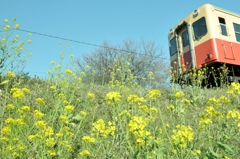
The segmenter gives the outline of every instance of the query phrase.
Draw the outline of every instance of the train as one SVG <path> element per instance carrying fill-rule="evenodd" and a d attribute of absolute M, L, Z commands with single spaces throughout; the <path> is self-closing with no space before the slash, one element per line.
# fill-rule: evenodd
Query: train
<path fill-rule="evenodd" d="M 180 21 L 172 28 L 170 30 L 168 34 L 169 49 L 170 57 L 172 82 L 180 83 L 193 82 L 189 75 L 197 71 L 202 70 L 202 78 L 201 85 L 205 86 L 208 85 L 220 85 L 220 80 L 224 73 L 216 70 L 221 70 L 226 69 L 224 79 L 229 82 L 240 82 L 240 14 L 220 8 L 211 4 L 204 4 L 193 11 Z"/>

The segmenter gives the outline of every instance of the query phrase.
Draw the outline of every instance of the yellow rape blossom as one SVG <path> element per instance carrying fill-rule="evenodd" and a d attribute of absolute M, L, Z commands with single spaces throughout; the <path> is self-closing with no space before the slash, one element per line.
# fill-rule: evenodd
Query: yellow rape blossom
<path fill-rule="evenodd" d="M 88 150 L 84 150 L 80 152 L 79 155 L 82 156 L 90 156 L 91 154 Z"/>
<path fill-rule="evenodd" d="M 64 105 L 71 105 L 69 104 L 71 103 L 66 100 L 63 101 Z"/>
<path fill-rule="evenodd" d="M 154 73 L 150 71 L 148 74 L 148 75 L 150 78 L 153 74 Z"/>
<path fill-rule="evenodd" d="M 137 110 L 141 113 L 142 112 L 149 113 L 150 111 L 149 107 L 145 105 L 141 106 L 139 106 L 139 110 Z"/>
<path fill-rule="evenodd" d="M 55 90 L 56 88 L 56 86 L 50 86 L 51 91 L 52 90 Z"/>
<path fill-rule="evenodd" d="M 18 25 L 17 23 L 15 26 L 15 29 L 19 29 L 20 27 L 19 23 Z"/>
<path fill-rule="evenodd" d="M 46 143 L 45 141 L 46 145 L 46 146 L 51 147 L 53 147 L 55 144 L 54 138 L 50 138 L 46 139 Z"/>
<path fill-rule="evenodd" d="M 214 107 L 210 106 L 207 106 L 205 109 L 206 114 L 211 118 L 214 119 L 218 116 L 216 115 L 218 115 L 216 109 L 215 111 Z"/>
<path fill-rule="evenodd" d="M 214 98 L 209 98 L 208 102 L 206 103 L 210 106 L 212 106 L 218 108 L 220 105 L 218 100 Z M 220 98 L 221 98 L 221 97 L 220 96 Z"/>
<path fill-rule="evenodd" d="M 94 143 L 96 139 L 92 137 L 88 136 L 84 136 L 83 138 L 82 136 L 82 140 L 85 142 L 90 143 Z"/>
<path fill-rule="evenodd" d="M 174 105 L 171 104 L 166 108 L 173 111 L 175 109 Z"/>
<path fill-rule="evenodd" d="M 68 112 L 73 112 L 74 111 L 74 107 L 70 105 L 68 105 L 64 107 L 64 110 Z"/>
<path fill-rule="evenodd" d="M 60 120 L 65 122 L 66 121 L 68 120 L 68 116 L 64 115 L 63 115 L 59 116 L 59 118 Z"/>
<path fill-rule="evenodd" d="M 150 112 L 155 113 L 157 113 L 158 112 L 157 108 L 153 107 L 151 107 L 150 110 Z"/>
<path fill-rule="evenodd" d="M 12 71 L 8 71 L 7 73 L 7 77 L 13 78 L 15 76 L 13 72 Z"/>
<path fill-rule="evenodd" d="M 205 126 L 211 124 L 212 124 L 212 120 L 204 116 L 203 115 L 200 119 L 199 124 L 200 128 L 201 126 Z"/>
<path fill-rule="evenodd" d="M 95 135 L 105 138 L 107 138 L 107 137 L 109 134 L 113 136 L 115 132 L 115 123 L 109 121 L 107 125 L 105 123 L 103 119 L 99 119 L 99 120 L 94 123 L 93 122 L 93 126 L 92 130 L 93 130 Z"/>
<path fill-rule="evenodd" d="M 47 136 L 52 136 L 54 133 L 53 129 L 51 128 L 53 127 L 48 126 L 48 127 L 44 129 L 44 135 Z"/>
<path fill-rule="evenodd" d="M 189 126 L 187 127 L 183 125 L 178 125 L 176 126 L 177 130 L 173 130 L 173 136 L 172 134 L 171 139 L 174 145 L 177 145 L 181 147 L 181 148 L 185 148 L 187 146 L 188 142 L 192 142 L 193 140 L 193 138 L 194 132 L 193 132 L 191 127 Z"/>
<path fill-rule="evenodd" d="M 72 71 L 68 69 L 66 69 L 65 72 L 65 74 L 71 75 L 72 73 Z"/>
<path fill-rule="evenodd" d="M 132 94 L 134 95 L 130 95 L 127 100 L 128 103 L 131 103 L 140 105 L 147 102 L 146 101 L 143 97 L 141 97 L 137 96 L 139 95 Z"/>
<path fill-rule="evenodd" d="M 178 92 L 176 92 L 175 95 L 176 98 L 180 98 L 184 96 L 184 92 L 180 91 Z"/>
<path fill-rule="evenodd" d="M 46 122 L 42 120 L 43 121 L 39 121 L 35 122 L 35 124 L 34 125 L 38 128 L 46 128 Z"/>
<path fill-rule="evenodd" d="M 15 118 L 15 124 L 18 125 L 24 125 L 25 124 L 21 118 L 17 118 L 16 120 Z"/>
<path fill-rule="evenodd" d="M 56 137 L 62 137 L 64 135 L 61 133 L 56 133 Z"/>
<path fill-rule="evenodd" d="M 8 24 L 4 29 L 4 31 L 8 31 L 10 28 L 10 26 Z"/>
<path fill-rule="evenodd" d="M 20 144 L 18 145 L 17 146 L 17 150 L 22 151 L 26 149 L 27 148 L 24 144 Z"/>
<path fill-rule="evenodd" d="M 80 115 L 82 116 L 86 116 L 88 114 L 84 111 L 80 111 Z"/>
<path fill-rule="evenodd" d="M 236 118 L 240 119 L 240 112 L 237 110 L 228 110 L 226 117 L 228 119 L 232 118 Z"/>
<path fill-rule="evenodd" d="M 56 151 L 54 150 L 48 150 L 49 155 L 52 156 L 56 156 Z"/>
<path fill-rule="evenodd" d="M 146 129 L 147 123 L 148 125 L 149 120 L 148 118 L 144 118 L 140 116 L 132 116 L 128 124 L 128 130 L 131 135 L 132 136 L 135 143 L 138 148 L 141 146 L 145 146 L 147 141 L 146 139 L 154 141 L 154 137 L 151 136 L 151 132 L 147 131 Z"/>
<path fill-rule="evenodd" d="M 6 126 L 2 128 L 1 132 L 6 135 L 10 135 L 11 129 L 11 127 L 10 126 Z"/>
<path fill-rule="evenodd" d="M 22 88 L 22 91 L 27 94 L 30 93 L 30 90 L 26 88 Z"/>
<path fill-rule="evenodd" d="M 41 111 L 37 110 L 35 110 L 33 111 L 35 118 L 42 118 L 44 115 Z"/>
<path fill-rule="evenodd" d="M 89 99 L 94 99 L 95 97 L 96 96 L 92 93 L 88 93 L 87 96 Z"/>
<path fill-rule="evenodd" d="M 22 113 L 25 112 L 30 112 L 30 106 L 22 106 L 20 110 L 18 111 Z"/>
<path fill-rule="evenodd" d="M 36 98 L 35 101 L 40 104 L 43 105 L 47 104 L 46 103 L 44 99 L 45 98 Z"/>
<path fill-rule="evenodd" d="M 223 96 L 222 96 L 218 99 L 219 103 L 220 103 L 224 106 L 229 106 L 227 105 L 231 102 L 230 101 L 227 97 Z"/>
<path fill-rule="evenodd" d="M 121 117 L 125 116 L 125 115 L 129 117 L 131 116 L 131 115 L 128 110 L 126 110 L 122 111 L 119 115 Z"/>
<path fill-rule="evenodd" d="M 12 124 L 16 121 L 14 119 L 10 117 L 9 119 L 8 117 L 5 121 L 6 124 Z"/>
<path fill-rule="evenodd" d="M 9 141 L 9 139 L 5 137 L 1 137 L 0 140 L 1 141 Z"/>
<path fill-rule="evenodd" d="M 119 92 L 110 92 L 106 94 L 105 98 L 108 103 L 108 104 L 112 104 L 113 103 L 119 102 L 122 97 Z"/>
<path fill-rule="evenodd" d="M 15 108 L 13 104 L 7 104 L 6 107 L 8 110 L 14 110 Z"/>
<path fill-rule="evenodd" d="M 90 66 L 88 65 L 85 66 L 86 69 L 90 69 Z"/>
<path fill-rule="evenodd" d="M 155 99 L 160 96 L 161 96 L 160 90 L 155 90 L 157 89 L 153 90 L 150 90 L 148 94 L 148 97 L 151 99 Z"/>
<path fill-rule="evenodd" d="M 60 99 L 65 99 L 65 95 L 63 93 L 59 93 L 58 96 Z"/>
<path fill-rule="evenodd" d="M 33 140 L 37 139 L 38 135 L 29 135 L 28 138 L 29 140 Z"/>
<path fill-rule="evenodd" d="M 10 93 L 12 93 L 13 98 L 20 99 L 22 99 L 24 97 L 24 93 L 18 88 L 12 88 L 10 91 Z"/>

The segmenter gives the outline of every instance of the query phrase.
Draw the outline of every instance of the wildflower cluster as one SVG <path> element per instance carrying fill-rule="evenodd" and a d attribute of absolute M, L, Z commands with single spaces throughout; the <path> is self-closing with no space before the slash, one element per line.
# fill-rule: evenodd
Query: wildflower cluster
<path fill-rule="evenodd" d="M 128 124 L 128 132 L 131 134 L 132 138 L 133 141 L 137 148 L 144 147 L 148 145 L 148 141 L 151 140 L 153 140 L 153 135 L 152 137 L 151 132 L 146 130 L 146 128 L 148 124 L 149 120 L 148 118 L 144 118 L 141 116 L 132 116 Z"/>
<path fill-rule="evenodd" d="M 7 77 L 12 78 L 15 76 L 13 72 L 12 71 L 8 71 L 7 73 Z"/>
<path fill-rule="evenodd" d="M 224 117 L 226 113 L 225 109 L 227 108 L 230 101 L 226 96 L 220 96 L 218 99 L 214 98 L 209 98 L 208 103 L 207 101 L 207 106 L 205 108 L 204 113 L 202 113 L 202 114 L 199 121 L 199 125 L 202 129 L 205 126 L 212 124 L 214 122 L 220 122 L 220 123 L 224 121 Z"/>
<path fill-rule="evenodd" d="M 161 95 L 160 90 L 150 90 L 148 94 L 148 97 L 151 99 L 155 99 Z"/>
<path fill-rule="evenodd" d="M 95 97 L 96 96 L 92 93 L 88 93 L 87 96 L 89 99 L 94 99 Z"/>
<path fill-rule="evenodd" d="M 147 102 L 146 101 L 143 97 L 141 97 L 137 96 L 139 95 L 132 94 L 134 95 L 130 95 L 127 99 L 127 101 L 130 105 L 132 103 L 133 104 L 140 105 Z"/>
<path fill-rule="evenodd" d="M 22 90 L 18 88 L 12 88 L 10 92 L 11 94 L 12 92 L 12 97 L 18 99 L 22 99 L 24 96 L 24 94 Z"/>
<path fill-rule="evenodd" d="M 231 95 L 233 97 L 237 97 L 235 96 L 240 94 L 240 84 L 238 83 L 232 83 L 229 87 L 227 92 L 226 93 Z"/>
<path fill-rule="evenodd" d="M 92 132 L 93 130 L 93 135 L 98 137 L 98 136 L 102 138 L 107 138 L 109 135 L 114 136 L 115 132 L 115 123 L 110 121 L 106 124 L 105 123 L 103 119 L 101 119 L 97 120 L 94 124 L 93 122 Z"/>
<path fill-rule="evenodd" d="M 176 92 L 175 96 L 176 98 L 180 98 L 184 96 L 184 92 L 180 91 Z"/>
<path fill-rule="evenodd" d="M 157 113 L 158 112 L 157 108 L 153 107 L 149 107 L 145 105 L 142 105 L 141 107 L 140 105 L 138 109 L 139 113 L 144 113 L 142 112 L 149 114 L 153 113 Z"/>
<path fill-rule="evenodd" d="M 35 101 L 39 104 L 44 106 L 46 103 L 45 99 L 43 98 L 36 98 Z"/>
<path fill-rule="evenodd" d="M 193 132 L 191 127 L 189 125 L 188 127 L 183 125 L 177 125 L 176 128 L 178 128 L 173 130 L 173 135 L 171 137 L 172 142 L 174 145 L 179 147 L 180 148 L 186 148 L 188 146 L 189 142 L 192 142 L 193 140 L 194 132 Z"/>
<path fill-rule="evenodd" d="M 108 104 L 112 104 L 120 102 L 120 100 L 122 97 L 119 92 L 111 92 L 107 93 L 105 98 L 108 103 Z"/>

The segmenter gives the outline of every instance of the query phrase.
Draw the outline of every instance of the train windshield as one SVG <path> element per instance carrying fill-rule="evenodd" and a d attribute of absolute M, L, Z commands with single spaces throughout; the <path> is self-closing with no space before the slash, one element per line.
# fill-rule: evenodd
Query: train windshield
<path fill-rule="evenodd" d="M 171 56 L 175 54 L 177 51 L 176 38 L 177 37 L 175 37 L 171 39 L 170 42 L 169 51 L 170 49 L 170 54 Z"/>
<path fill-rule="evenodd" d="M 205 17 L 203 17 L 201 18 L 195 22 L 194 22 L 192 26 L 193 26 L 194 35 L 196 40 L 200 39 L 202 37 L 207 34 L 207 27 Z"/>
<path fill-rule="evenodd" d="M 185 47 L 189 45 L 189 41 L 188 34 L 187 30 L 183 32 L 182 35 L 182 43 L 183 47 Z"/>

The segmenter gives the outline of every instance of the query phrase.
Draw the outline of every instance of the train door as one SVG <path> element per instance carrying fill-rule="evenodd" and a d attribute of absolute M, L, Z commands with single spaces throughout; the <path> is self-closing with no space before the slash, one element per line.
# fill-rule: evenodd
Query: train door
<path fill-rule="evenodd" d="M 218 16 L 219 27 L 220 31 L 222 47 L 224 55 L 224 58 L 233 60 L 235 59 L 234 56 L 234 51 L 231 40 L 231 37 L 230 37 L 228 28 L 226 24 L 225 18 L 222 16 Z"/>
<path fill-rule="evenodd" d="M 182 72 L 183 72 L 187 71 L 192 68 L 191 55 L 190 49 L 189 38 L 187 27 L 186 26 L 184 27 L 180 30 L 178 34 L 179 36 L 179 43 L 180 53 L 181 53 L 180 55 L 182 67 Z"/>

